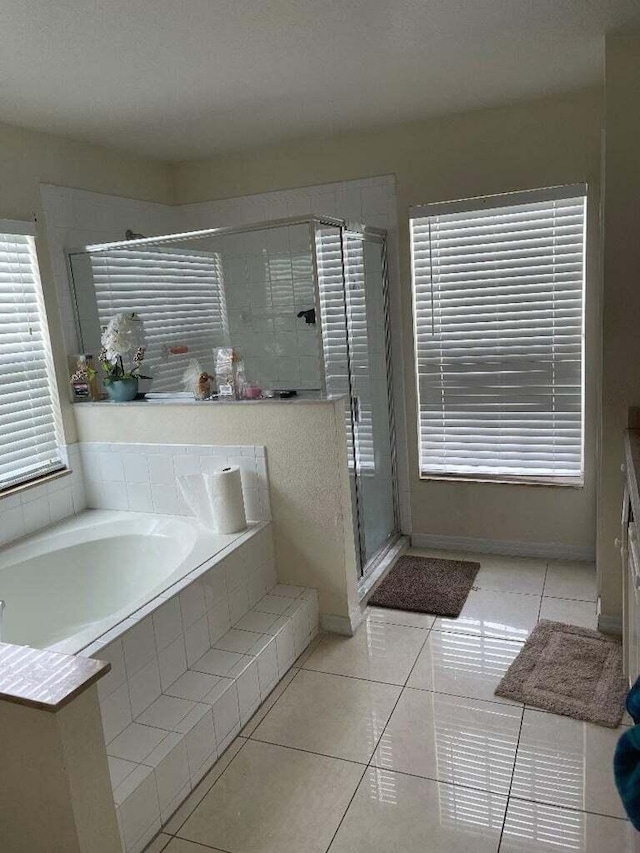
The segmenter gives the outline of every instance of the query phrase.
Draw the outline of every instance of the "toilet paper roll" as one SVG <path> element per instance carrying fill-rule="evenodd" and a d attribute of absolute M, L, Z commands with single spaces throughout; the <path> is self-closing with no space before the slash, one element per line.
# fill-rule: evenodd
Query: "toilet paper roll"
<path fill-rule="evenodd" d="M 205 475 L 205 481 L 210 504 L 213 526 L 216 532 L 222 534 L 236 533 L 245 530 L 247 526 L 240 470 L 239 466 L 229 466 L 211 474 Z"/>

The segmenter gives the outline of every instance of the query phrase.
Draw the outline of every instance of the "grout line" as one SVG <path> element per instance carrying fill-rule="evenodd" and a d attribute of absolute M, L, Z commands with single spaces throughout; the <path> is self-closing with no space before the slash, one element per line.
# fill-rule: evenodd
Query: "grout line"
<path fill-rule="evenodd" d="M 509 795 L 509 799 L 518 802 L 523 802 L 551 807 L 563 811 L 567 811 L 580 814 L 584 814 L 617 820 L 626 823 L 631 822 L 626 818 L 612 815 L 601 812 L 586 810 L 567 805 L 561 805 L 545 800 L 533 800 L 522 797 Z"/>
<path fill-rule="evenodd" d="M 506 796 L 506 801 L 505 810 L 499 837 L 498 850 L 499 852 L 502 842 L 511 795 L 514 779 L 523 726 L 526 707 L 523 705 L 521 712 L 521 716 L 518 733 L 511 772 L 511 776 L 509 785 L 509 789 Z M 546 579 L 546 571 L 545 573 L 545 581 Z"/>
<path fill-rule="evenodd" d="M 275 746 L 281 749 L 285 749 L 315 755 L 319 757 L 328 758 L 332 760 L 344 762 L 361 766 L 368 767 L 367 763 L 353 759 L 346 758 L 342 756 L 333 755 L 312 750 L 307 748 L 289 745 L 250 736 L 247 740 L 266 745 Z"/>

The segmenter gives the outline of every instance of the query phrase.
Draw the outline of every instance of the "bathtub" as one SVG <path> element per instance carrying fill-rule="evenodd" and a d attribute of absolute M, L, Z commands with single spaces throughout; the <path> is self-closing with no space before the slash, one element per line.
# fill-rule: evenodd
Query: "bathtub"
<path fill-rule="evenodd" d="M 75 654 L 163 594 L 168 594 L 201 567 L 210 565 L 251 533 L 252 525 L 242 534 L 217 535 L 190 518 L 104 510 L 87 510 L 82 513 L 0 551 L 0 599 L 5 602 L 0 639 L 5 642 Z"/>

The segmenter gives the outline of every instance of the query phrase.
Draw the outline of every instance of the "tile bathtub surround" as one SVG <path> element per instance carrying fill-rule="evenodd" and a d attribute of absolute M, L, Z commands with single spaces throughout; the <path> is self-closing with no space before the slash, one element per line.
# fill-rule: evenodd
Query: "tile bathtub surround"
<path fill-rule="evenodd" d="M 0 498 L 0 547 L 51 525 L 67 517 L 78 513 L 85 509 L 87 505 L 79 445 L 75 444 L 62 449 L 68 460 L 69 474 Z"/>
<path fill-rule="evenodd" d="M 111 662 L 111 671 L 98 688 L 118 818 L 126 853 L 137 853 L 143 849 L 228 746 L 318 631 L 317 592 L 276 583 L 271 530 L 270 524 L 258 530 L 227 556 L 113 640 L 94 644 L 82 653 Z"/>
<path fill-rule="evenodd" d="M 197 445 L 81 442 L 79 446 L 85 475 L 88 506 L 93 508 L 192 516 L 191 512 L 183 500 L 177 485 L 177 476 L 201 473 L 211 473 L 225 466 L 236 465 L 240 468 L 247 519 L 251 521 L 267 521 L 271 519 L 266 453 L 263 446 Z"/>

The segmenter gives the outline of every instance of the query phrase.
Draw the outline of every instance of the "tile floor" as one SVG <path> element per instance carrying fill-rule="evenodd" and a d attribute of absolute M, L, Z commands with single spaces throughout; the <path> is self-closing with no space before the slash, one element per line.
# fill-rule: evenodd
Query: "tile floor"
<path fill-rule="evenodd" d="M 321 636 L 300 658 L 228 750 L 150 846 L 147 853 L 370 853 L 393 850 L 413 853 L 631 853 L 635 850 L 636 833 L 625 819 L 612 782 L 611 759 L 619 732 L 553 715 L 494 697 L 493 689 L 539 618 L 548 617 L 594 628 L 596 624 L 595 572 L 592 565 L 479 555 L 482 569 L 458 620 L 370 608 L 356 637 Z"/>

